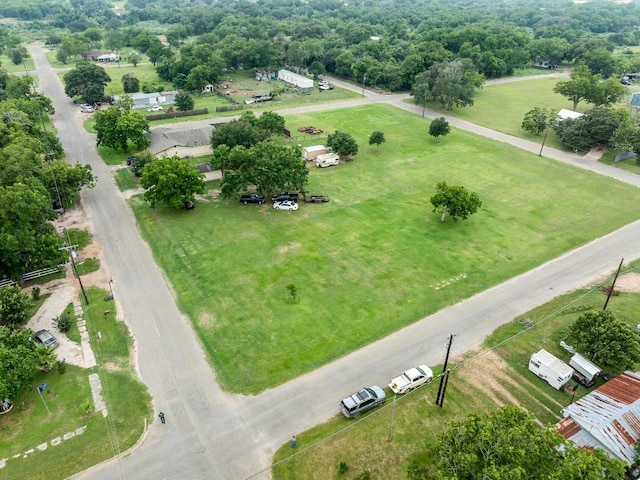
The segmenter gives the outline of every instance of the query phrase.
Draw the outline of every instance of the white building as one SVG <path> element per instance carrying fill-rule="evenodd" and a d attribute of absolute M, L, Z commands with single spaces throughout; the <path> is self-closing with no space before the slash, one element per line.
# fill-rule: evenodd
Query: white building
<path fill-rule="evenodd" d="M 278 71 L 278 79 L 303 89 L 309 89 L 313 88 L 314 84 L 313 80 L 309 78 L 297 74 L 288 70 L 283 69 Z"/>

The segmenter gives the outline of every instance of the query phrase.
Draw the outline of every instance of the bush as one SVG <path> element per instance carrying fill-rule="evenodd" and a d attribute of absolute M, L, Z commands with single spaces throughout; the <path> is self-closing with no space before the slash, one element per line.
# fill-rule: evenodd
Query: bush
<path fill-rule="evenodd" d="M 349 467 L 347 463 L 341 461 L 339 465 L 338 472 L 342 475 L 346 474 L 349 470 Z"/>
<path fill-rule="evenodd" d="M 53 319 L 52 323 L 55 328 L 59 331 L 63 333 L 67 333 L 70 329 L 72 325 L 72 320 L 71 316 L 68 312 L 64 312 L 64 313 L 57 317 Z"/>
<path fill-rule="evenodd" d="M 31 296 L 33 301 L 36 301 L 40 299 L 41 295 L 41 291 L 40 287 L 36 286 L 34 286 L 31 291 Z"/>

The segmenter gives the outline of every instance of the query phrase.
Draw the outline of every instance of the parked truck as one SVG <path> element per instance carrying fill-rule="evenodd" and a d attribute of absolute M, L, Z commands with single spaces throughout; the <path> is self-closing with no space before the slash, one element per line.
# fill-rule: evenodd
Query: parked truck
<path fill-rule="evenodd" d="M 265 197 L 260 195 L 254 194 L 246 194 L 241 196 L 239 201 L 245 205 L 249 203 L 254 203 L 261 204 L 265 201 Z"/>
<path fill-rule="evenodd" d="M 543 349 L 531 355 L 529 363 L 529 370 L 544 380 L 557 390 L 561 390 L 571 380 L 574 370 L 564 362 L 545 350 Z"/>
<path fill-rule="evenodd" d="M 334 153 L 328 153 L 322 154 L 316 156 L 315 160 L 316 166 L 321 168 L 338 165 L 339 163 L 339 156 Z"/>
<path fill-rule="evenodd" d="M 602 370 L 596 365 L 578 353 L 576 353 L 570 358 L 569 365 L 574 369 L 573 378 L 586 387 L 592 386 L 595 382 L 595 378 L 602 373 Z"/>

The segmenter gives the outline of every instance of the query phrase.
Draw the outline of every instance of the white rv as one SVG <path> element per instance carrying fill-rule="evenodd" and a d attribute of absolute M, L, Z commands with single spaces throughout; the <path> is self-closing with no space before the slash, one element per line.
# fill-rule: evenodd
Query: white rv
<path fill-rule="evenodd" d="M 316 145 L 303 148 L 303 158 L 308 161 L 315 160 L 318 155 L 326 153 L 326 147 L 322 145 Z"/>
<path fill-rule="evenodd" d="M 539 352 L 532 354 L 529 363 L 529 370 L 544 380 L 557 390 L 561 390 L 571 379 L 573 374 L 573 369 L 568 365 L 542 348 Z"/>
<path fill-rule="evenodd" d="M 575 370 L 574 377 L 582 384 L 588 387 L 592 385 L 595 381 L 595 378 L 603 371 L 597 366 L 584 357 L 577 353 L 572 356 L 568 364 Z"/>
<path fill-rule="evenodd" d="M 316 165 L 318 167 L 325 167 L 334 166 L 339 164 L 339 156 L 334 153 L 329 153 L 325 154 L 318 155 L 315 159 Z"/>

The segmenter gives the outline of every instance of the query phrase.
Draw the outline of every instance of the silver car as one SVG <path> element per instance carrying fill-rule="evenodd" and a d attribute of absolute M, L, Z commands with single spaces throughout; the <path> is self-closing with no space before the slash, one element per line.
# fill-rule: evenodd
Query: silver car
<path fill-rule="evenodd" d="M 36 344 L 43 345 L 51 350 L 58 347 L 58 343 L 55 337 L 47 330 L 40 330 L 34 334 L 34 340 Z"/>
<path fill-rule="evenodd" d="M 385 402 L 386 395 L 383 389 L 378 386 L 373 386 L 367 387 L 343 399 L 340 403 L 340 408 L 344 416 L 348 418 L 356 418 L 362 413 L 368 410 L 381 405 Z"/>

